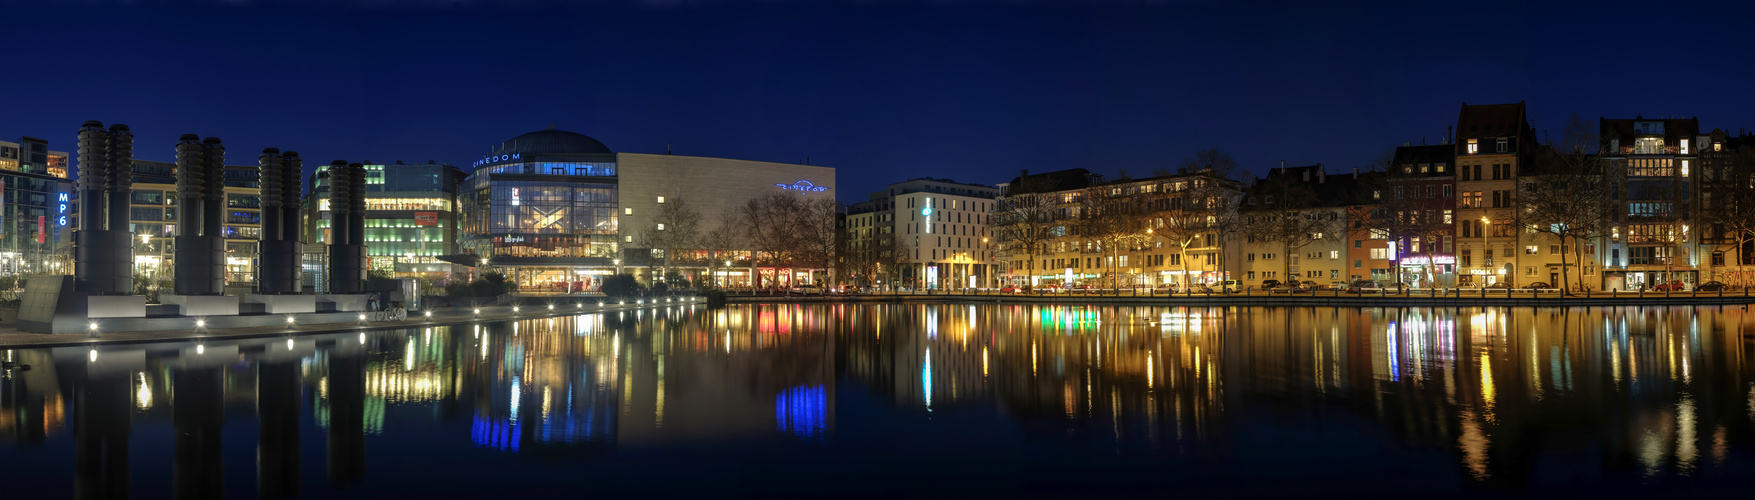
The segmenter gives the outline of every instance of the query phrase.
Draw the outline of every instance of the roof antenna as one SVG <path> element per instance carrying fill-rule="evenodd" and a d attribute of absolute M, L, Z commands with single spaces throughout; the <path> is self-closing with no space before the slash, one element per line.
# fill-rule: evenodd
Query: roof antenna
<path fill-rule="evenodd" d="M 672 154 L 672 147 L 671 143 L 667 143 L 666 148 L 666 154 L 668 155 Z"/>

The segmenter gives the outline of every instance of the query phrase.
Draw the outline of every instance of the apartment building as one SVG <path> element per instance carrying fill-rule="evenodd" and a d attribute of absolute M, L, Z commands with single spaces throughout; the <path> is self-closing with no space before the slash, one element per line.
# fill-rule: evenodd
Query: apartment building
<path fill-rule="evenodd" d="M 1350 215 L 1375 202 L 1373 192 L 1357 172 L 1330 176 L 1321 164 L 1308 166 L 1275 168 L 1247 189 L 1240 210 L 1243 237 L 1241 270 L 1243 285 L 1260 288 L 1265 280 L 1290 281 L 1314 281 L 1320 286 L 1340 285 L 1359 272 L 1348 246 L 1355 240 L 1349 238 Z"/>
<path fill-rule="evenodd" d="M 1520 102 L 1510 104 L 1462 105 L 1456 128 L 1455 159 L 1456 199 L 1455 204 L 1457 281 L 1459 285 L 1500 283 L 1518 283 L 1517 262 L 1524 232 L 1514 227 L 1518 172 L 1529 164 L 1538 145 L 1537 137 L 1527 118 L 1525 104 Z"/>

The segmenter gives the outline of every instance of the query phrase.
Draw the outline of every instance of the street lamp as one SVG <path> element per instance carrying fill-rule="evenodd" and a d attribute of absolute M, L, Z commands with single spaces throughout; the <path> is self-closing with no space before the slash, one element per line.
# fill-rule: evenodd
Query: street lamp
<path fill-rule="evenodd" d="M 1491 270 L 1486 259 L 1488 251 L 1487 229 L 1490 224 L 1490 219 L 1484 215 L 1481 219 L 1482 225 L 1480 232 L 1483 239 L 1483 246 L 1481 256 L 1481 267 L 1489 272 L 1484 275 L 1491 276 Z"/>

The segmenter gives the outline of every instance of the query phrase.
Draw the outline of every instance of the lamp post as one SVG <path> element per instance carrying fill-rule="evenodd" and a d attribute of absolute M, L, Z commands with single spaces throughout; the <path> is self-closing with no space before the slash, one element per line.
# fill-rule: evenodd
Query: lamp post
<path fill-rule="evenodd" d="M 1481 256 L 1481 261 L 1482 267 L 1488 271 L 1487 276 L 1492 275 L 1487 256 L 1488 251 L 1487 229 L 1490 224 L 1490 220 L 1486 215 L 1481 218 L 1482 225 L 1480 232 L 1483 239 L 1483 246 Z M 1397 269 L 1398 277 L 1400 271 Z"/>

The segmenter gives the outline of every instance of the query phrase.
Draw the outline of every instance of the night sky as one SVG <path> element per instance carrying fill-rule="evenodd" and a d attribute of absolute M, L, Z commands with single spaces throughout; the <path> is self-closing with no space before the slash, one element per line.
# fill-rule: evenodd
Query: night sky
<path fill-rule="evenodd" d="M 233 164 L 250 164 L 263 146 L 300 151 L 310 166 L 336 159 L 470 164 L 502 140 L 551 125 L 595 137 L 617 151 L 707 156 L 837 166 L 840 197 L 848 204 L 889 183 L 923 175 L 986 184 L 1008 181 L 1022 169 L 1038 172 L 1080 167 L 1107 174 L 1148 174 L 1213 146 L 1228 151 L 1255 173 L 1285 162 L 1348 171 L 1405 142 L 1439 142 L 1462 104 L 1528 101 L 1534 127 L 1557 134 L 1568 117 L 1699 116 L 1703 130 L 1755 128 L 1755 100 L 1741 93 L 1753 70 L 1742 59 L 1747 8 L 1659 2 L 1550 6 L 1546 3 L 1328 2 L 1117 2 L 1073 4 L 1029 2 L 675 2 L 487 5 L 468 2 L 258 2 L 161 5 L 85 2 L 46 5 L 4 1 L 9 65 L 0 115 L 0 139 L 44 137 L 55 151 L 73 151 L 82 120 L 129 124 L 136 135 L 136 158 L 172 162 L 175 137 L 188 132 L 225 139 Z"/>

